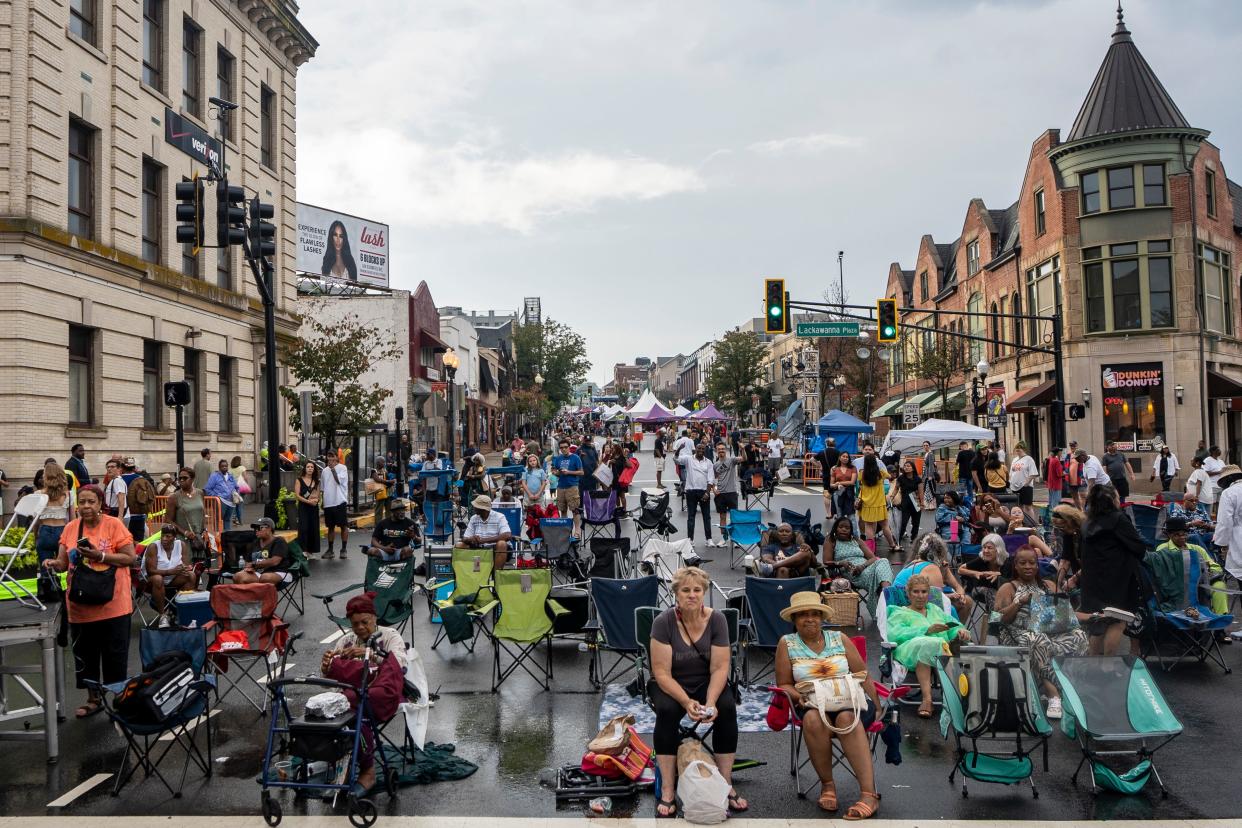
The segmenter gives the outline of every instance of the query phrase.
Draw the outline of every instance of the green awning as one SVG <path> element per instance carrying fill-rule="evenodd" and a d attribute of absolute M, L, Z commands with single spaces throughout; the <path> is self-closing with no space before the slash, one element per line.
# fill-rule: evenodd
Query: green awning
<path fill-rule="evenodd" d="M 871 419 L 887 416 L 893 416 L 897 414 L 904 399 L 899 397 L 890 400 L 882 405 L 871 414 Z"/>
<path fill-rule="evenodd" d="M 943 405 L 941 396 L 938 394 L 933 394 L 933 398 L 926 402 L 921 409 L 921 413 L 925 414 L 938 413 L 943 411 L 954 412 L 962 411 L 966 404 L 966 399 L 965 392 L 956 392 L 949 395 L 947 405 Z"/>
<path fill-rule="evenodd" d="M 920 404 L 921 410 L 925 410 L 925 405 L 934 399 L 939 396 L 936 391 L 928 391 L 910 397 L 905 400 L 905 404 Z"/>

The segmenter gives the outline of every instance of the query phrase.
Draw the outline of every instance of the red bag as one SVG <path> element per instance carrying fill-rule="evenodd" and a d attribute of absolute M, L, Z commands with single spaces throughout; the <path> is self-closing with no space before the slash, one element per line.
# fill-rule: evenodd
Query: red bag
<path fill-rule="evenodd" d="M 619 484 L 625 486 L 629 486 L 632 482 L 639 467 L 639 462 L 636 458 L 632 457 L 627 462 L 626 467 L 621 473 L 619 477 Z"/>
<path fill-rule="evenodd" d="M 781 690 L 774 690 L 766 716 L 766 720 L 770 729 L 777 732 L 782 731 L 789 725 L 792 717 L 791 706 L 787 694 Z"/>
<path fill-rule="evenodd" d="M 584 754 L 580 767 L 588 773 L 611 779 L 619 778 L 623 776 L 633 781 L 639 779 L 645 769 L 651 763 L 654 750 L 643 742 L 633 727 L 628 727 L 628 741 L 618 754 L 590 753 Z"/>

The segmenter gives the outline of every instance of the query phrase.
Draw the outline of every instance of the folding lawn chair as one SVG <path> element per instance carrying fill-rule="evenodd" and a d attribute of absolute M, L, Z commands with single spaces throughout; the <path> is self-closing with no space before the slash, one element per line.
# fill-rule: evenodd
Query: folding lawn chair
<path fill-rule="evenodd" d="M 800 717 L 797 712 L 796 701 L 786 690 L 774 684 L 766 689 L 784 695 L 789 706 L 790 716 L 789 726 L 790 734 L 789 754 L 790 760 L 790 775 L 795 777 L 795 791 L 798 797 L 805 799 L 819 781 L 816 775 L 806 787 L 802 785 L 801 774 L 811 762 L 809 755 L 803 755 L 804 742 Z M 897 699 L 906 691 L 902 689 L 896 692 L 879 682 L 874 682 L 883 707 L 876 711 L 875 720 L 866 730 L 869 747 L 873 755 L 885 726 L 886 718 L 891 715 Z M 833 768 L 844 767 L 851 775 L 856 776 L 852 767 L 846 762 L 839 737 L 831 740 Z M 866 639 L 862 635 L 850 638 L 865 663 L 866 660 Z"/>
<path fill-rule="evenodd" d="M 877 602 L 875 622 L 881 643 L 881 653 L 879 667 L 880 674 L 884 682 L 894 687 L 905 686 L 911 688 L 906 695 L 899 700 L 903 703 L 911 704 L 922 701 L 917 682 L 906 682 L 909 675 L 907 668 L 895 659 L 894 653 L 898 645 L 889 640 L 887 621 L 887 610 L 889 606 L 908 606 L 908 598 L 904 588 L 890 586 L 882 590 Z M 957 618 L 956 610 L 943 591 L 933 590 L 929 600 L 938 596 L 943 610 L 952 617 Z M 932 677 L 933 691 L 938 683 L 938 676 L 933 672 Z"/>
<path fill-rule="evenodd" d="M 685 538 L 674 541 L 669 541 L 653 536 L 644 545 L 641 551 L 638 569 L 645 574 L 655 574 L 660 580 L 663 603 L 672 604 L 671 581 L 673 575 L 677 570 L 698 560 L 692 542 Z"/>
<path fill-rule="evenodd" d="M 743 684 L 749 687 L 757 684 L 774 672 L 776 649 L 782 636 L 794 631 L 793 624 L 780 618 L 780 612 L 789 606 L 791 596 L 797 592 L 817 590 L 818 577 L 811 576 L 783 579 L 747 576 L 745 580 L 745 612 L 741 622 L 744 633 L 742 640 L 742 666 Z M 757 673 L 751 674 L 749 653 L 754 649 L 766 658 L 764 664 Z"/>
<path fill-rule="evenodd" d="M 809 509 L 804 513 L 782 507 L 780 510 L 780 523 L 789 523 L 794 532 L 802 536 L 807 543 L 812 543 L 811 538 L 812 523 L 811 512 Z"/>
<path fill-rule="evenodd" d="M 292 580 L 278 584 L 277 589 L 280 599 L 276 612 L 277 615 L 283 616 L 289 608 L 296 610 L 299 615 L 305 615 L 305 580 L 310 577 L 310 569 L 305 554 L 297 540 L 289 540 L 286 546 L 287 553 L 290 557 L 287 571 Z"/>
<path fill-rule="evenodd" d="M 423 534 L 428 543 L 452 544 L 454 532 L 453 519 L 453 504 L 451 500 L 427 497 L 423 504 L 424 528 Z"/>
<path fill-rule="evenodd" d="M 112 792 L 115 797 L 138 770 L 142 769 L 146 778 L 156 776 L 174 798 L 180 799 L 191 761 L 209 778 L 212 774 L 211 692 L 216 687 L 212 676 L 204 674 L 207 653 L 206 629 L 143 629 L 139 631 L 140 657 L 143 671 L 149 670 L 160 655 L 180 650 L 190 657 L 190 672 L 179 676 L 158 692 L 143 698 L 141 681 L 129 686 L 136 677 L 108 685 L 87 682 L 99 694 L 104 711 L 126 742 L 126 747 L 116 774 Z M 174 789 L 159 769 L 160 764 L 175 746 L 185 751 L 179 784 Z M 199 723 L 206 732 L 206 754 L 200 751 L 196 738 Z M 135 762 L 130 765 L 131 754 Z"/>
<path fill-rule="evenodd" d="M 1168 795 L 1154 763 L 1155 752 L 1178 736 L 1183 729 L 1142 660 L 1130 655 L 1120 656 L 1059 656 L 1053 658 L 1053 669 L 1062 694 L 1063 714 L 1061 729 L 1067 736 L 1077 741 L 1083 756 L 1071 779 L 1075 783 L 1084 763 L 1090 764 L 1093 794 L 1103 789 L 1125 794 L 1136 794 L 1154 776 L 1164 798 Z M 1106 764 L 1103 757 L 1127 756 L 1135 756 L 1138 762 L 1131 768 L 1119 773 Z"/>
<path fill-rule="evenodd" d="M 1127 510 L 1130 514 L 1133 524 L 1149 549 L 1153 549 L 1158 545 L 1157 534 L 1162 509 L 1144 504 L 1133 503 L 1128 505 Z"/>
<path fill-rule="evenodd" d="M 762 512 L 755 510 L 744 510 L 730 509 L 728 530 L 730 563 L 731 569 L 748 554 L 758 557 L 763 539 L 763 529 Z"/>
<path fill-rule="evenodd" d="M 646 688 L 647 681 L 651 676 L 651 665 L 650 646 L 652 625 L 656 617 L 663 611 L 663 607 L 651 606 L 635 608 L 634 615 L 634 627 L 635 641 L 639 650 L 639 659 L 637 667 L 640 694 L 644 701 L 650 702 Z M 715 609 L 725 620 L 729 636 L 730 656 L 729 681 L 742 682 L 743 663 L 742 648 L 743 626 L 739 611 L 733 608 Z M 697 726 L 685 731 L 682 736 L 693 735 L 701 739 L 710 733 L 710 729 L 701 736 L 697 734 Z"/>
<path fill-rule="evenodd" d="M 629 578 L 634 576 L 631 545 L 630 538 L 592 538 L 588 545 L 590 552 L 591 566 L 588 574 L 590 578 Z"/>
<path fill-rule="evenodd" d="M 435 602 L 441 623 L 432 645 L 433 650 L 446 638 L 452 643 L 463 643 L 471 654 L 480 635 L 486 633 L 486 618 L 497 606 L 495 595 L 490 587 L 494 572 L 494 559 L 491 549 L 474 549 L 456 548 L 451 551 L 452 573 L 452 590 L 448 597 Z M 431 581 L 425 587 L 432 593 L 447 585 L 444 581 Z"/>
<path fill-rule="evenodd" d="M 495 593 L 500 605 L 500 612 L 489 634 L 494 647 L 492 686 L 493 694 L 519 667 L 536 680 L 545 691 L 549 690 L 552 677 L 551 643 L 554 631 L 553 618 L 566 612 L 551 596 L 552 578 L 549 569 L 526 569 L 522 570 L 502 570 L 494 573 Z M 536 649 L 542 643 L 545 649 L 545 658 L 541 664 L 535 657 Z M 502 650 L 510 663 L 502 666 Z"/>
<path fill-rule="evenodd" d="M 618 513 L 616 489 L 609 488 L 602 491 L 586 491 L 582 492 L 584 538 L 588 541 L 594 537 L 599 536 L 610 526 L 613 530 L 613 537 L 619 538 L 621 533 Z"/>
<path fill-rule="evenodd" d="M 512 538 L 510 542 L 512 551 L 520 549 L 523 543 L 523 510 L 520 506 L 493 507 L 496 512 L 504 517 L 508 525 Z"/>
<path fill-rule="evenodd" d="M 221 701 L 235 690 L 262 715 L 267 709 L 271 682 L 283 675 L 288 655 L 293 649 L 289 626 L 278 617 L 276 610 L 279 599 L 274 585 L 267 583 L 219 584 L 211 590 L 210 601 L 214 619 L 206 626 L 214 630 L 215 636 L 208 650 L 211 657 L 210 664 L 218 684 L 226 686 L 223 692 L 218 691 L 217 702 Z M 236 666 L 240 673 L 234 678 L 229 675 L 230 666 Z M 253 691 L 259 691 L 259 700 L 251 696 Z"/>
<path fill-rule="evenodd" d="M 1228 674 L 1232 671 L 1225 661 L 1216 636 L 1228 630 L 1235 618 L 1230 614 L 1215 614 L 1203 599 L 1211 593 L 1202 572 L 1202 561 L 1197 551 L 1190 549 L 1180 550 L 1165 546 L 1158 550 L 1148 552 L 1140 573 L 1152 589 L 1145 610 L 1148 623 L 1144 624 L 1140 639 L 1142 658 L 1153 657 L 1166 673 L 1187 659 L 1203 663 L 1210 659 Z M 1156 569 L 1180 585 L 1180 591 L 1164 594 L 1155 575 Z"/>
<path fill-rule="evenodd" d="M 740 486 L 744 510 L 749 510 L 757 508 L 765 512 L 770 510 L 771 499 L 774 493 L 775 483 L 775 477 L 768 475 L 764 469 L 757 467 L 748 475 L 743 475 L 740 480 Z"/>
<path fill-rule="evenodd" d="M 659 597 L 659 579 L 651 575 L 625 580 L 597 577 L 591 578 L 589 586 L 595 618 L 590 626 L 591 636 L 588 642 L 592 655 L 588 678 L 597 690 L 632 669 L 638 671 L 641 653 L 635 637 L 634 614 L 638 607 L 657 605 Z M 616 659 L 608 670 L 604 668 L 604 652 L 615 653 Z"/>
<path fill-rule="evenodd" d="M 48 498 L 46 494 L 37 492 L 26 495 L 19 500 L 13 514 L 0 537 L 0 586 L 14 599 L 24 606 L 41 610 L 45 609 L 43 603 L 9 572 L 18 558 L 26 556 L 27 552 L 24 547 L 34 532 L 39 517 L 47 506 Z M 3 538 L 8 538 L 16 536 L 11 545 L 3 542 Z M 24 527 L 20 526 L 22 521 L 28 521 Z"/>
<path fill-rule="evenodd" d="M 376 557 L 368 557 L 363 582 L 349 585 L 330 593 L 311 595 L 322 602 L 329 618 L 343 633 L 350 629 L 349 618 L 334 613 L 333 600 L 345 595 L 347 599 L 362 592 L 374 592 L 377 620 L 380 625 L 396 629 L 404 636 L 413 612 L 415 558 L 410 558 L 387 563 Z"/>
<path fill-rule="evenodd" d="M 1028 651 L 1020 648 L 967 646 L 962 648 L 959 657 L 940 656 L 935 666 L 955 745 L 956 762 L 949 776 L 950 785 L 958 773 L 962 774 L 961 797 L 968 797 L 967 778 L 983 782 L 1012 785 L 1030 782 L 1033 799 L 1039 797 L 1033 778 L 1034 766 L 1030 758 L 1037 749 L 1042 749 L 1044 770 L 1048 770 L 1047 741 L 1053 730 L 1045 716 Z M 1001 749 L 1012 743 L 1012 749 Z"/>
<path fill-rule="evenodd" d="M 666 538 L 677 530 L 671 522 L 672 512 L 670 505 L 670 494 L 667 490 L 651 489 L 641 489 L 639 497 L 639 506 L 631 514 L 634 520 L 635 532 L 635 545 L 640 548 L 651 538 L 659 536 Z"/>
<path fill-rule="evenodd" d="M 533 545 L 532 550 L 536 556 L 544 559 L 549 569 L 553 571 L 559 583 L 575 583 L 587 580 L 591 562 L 583 560 L 580 554 L 578 541 L 573 535 L 573 518 L 543 518 L 539 523 L 541 537 L 539 545 Z"/>

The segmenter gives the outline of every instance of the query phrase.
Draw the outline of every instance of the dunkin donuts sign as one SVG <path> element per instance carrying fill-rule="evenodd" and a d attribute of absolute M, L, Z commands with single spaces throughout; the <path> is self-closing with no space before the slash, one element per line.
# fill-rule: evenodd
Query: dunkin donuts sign
<path fill-rule="evenodd" d="M 1129 364 L 1115 367 L 1111 366 L 1102 366 L 1102 386 L 1105 391 L 1118 389 L 1139 388 L 1159 388 L 1162 384 L 1162 366 L 1158 363 L 1147 363 L 1145 364 Z"/>

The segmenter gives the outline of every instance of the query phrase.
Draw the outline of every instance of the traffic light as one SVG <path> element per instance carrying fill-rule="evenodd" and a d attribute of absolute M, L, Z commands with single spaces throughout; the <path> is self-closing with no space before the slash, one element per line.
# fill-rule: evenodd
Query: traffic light
<path fill-rule="evenodd" d="M 877 300 L 877 341 L 881 343 L 895 343 L 898 338 L 898 313 L 896 300 L 891 298 L 882 298 Z"/>
<path fill-rule="evenodd" d="M 254 258 L 267 259 L 276 253 L 275 237 L 276 226 L 267 220 L 274 216 L 274 208 L 272 204 L 260 202 L 256 196 L 249 203 L 249 225 L 248 229 L 250 253 Z"/>
<path fill-rule="evenodd" d="M 245 225 L 246 211 L 244 206 L 245 196 L 243 188 L 229 185 L 226 179 L 221 179 L 216 186 L 217 210 L 217 246 L 223 249 L 235 244 L 242 244 L 245 240 Z"/>
<path fill-rule="evenodd" d="M 785 290 L 785 283 L 783 279 L 765 279 L 765 333 L 772 334 L 788 333 L 789 329 L 788 310 L 788 295 Z"/>
<path fill-rule="evenodd" d="M 204 184 L 196 173 L 191 180 L 179 182 L 175 185 L 175 196 L 177 200 L 175 215 L 178 224 L 176 228 L 176 239 L 178 243 L 193 245 L 195 256 L 204 241 L 204 209 L 203 200 Z"/>
<path fill-rule="evenodd" d="M 184 406 L 191 404 L 191 387 L 189 382 L 183 380 L 163 383 L 165 405 L 169 407 L 174 407 L 179 405 Z"/>

